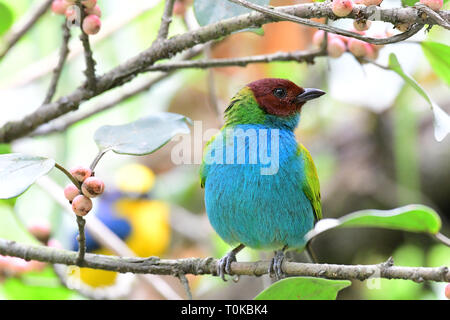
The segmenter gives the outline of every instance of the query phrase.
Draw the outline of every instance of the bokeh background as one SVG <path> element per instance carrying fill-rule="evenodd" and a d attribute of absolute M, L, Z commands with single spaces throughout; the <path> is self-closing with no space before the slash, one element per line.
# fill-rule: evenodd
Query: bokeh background
<path fill-rule="evenodd" d="M 0 147 L 2 152 L 21 152 L 53 158 L 68 168 L 89 164 L 98 152 L 92 135 L 100 126 L 126 123 L 158 111 L 177 112 L 202 123 L 203 129 L 221 128 L 223 111 L 234 93 L 248 82 L 265 77 L 287 78 L 302 86 L 320 88 L 329 94 L 304 106 L 297 137 L 311 152 L 319 172 L 324 217 L 338 217 L 362 209 L 389 209 L 412 203 L 425 204 L 435 209 L 443 220 L 442 234 L 450 235 L 450 138 L 438 143 L 433 137 L 433 114 L 425 100 L 393 73 L 369 64 L 360 65 L 349 53 L 337 59 L 317 58 L 313 64 L 285 62 L 203 70 L 180 70 L 160 81 L 148 90 L 71 126 L 67 130 L 40 137 L 22 139 Z M 198 174 L 198 164 L 175 165 L 171 159 L 172 149 L 180 140 L 170 143 L 152 155 L 141 157 L 122 156 L 110 153 L 103 158 L 95 173 L 106 182 L 106 195 L 95 203 L 94 212 L 99 217 L 117 214 L 119 218 L 108 222 L 114 230 L 132 229 L 135 238 L 126 242 L 134 252 L 143 256 L 156 255 L 166 258 L 221 256 L 230 249 L 214 232 L 207 221 Z M 134 276 L 50 267 L 43 264 L 29 265 L 16 260 L 16 269 L 0 264 L 0 299 L 87 299 L 94 298 L 161 299 L 163 295 L 142 279 Z M 49 12 L 39 22 L 0 63 L 0 124 L 20 118 L 36 109 L 44 99 L 61 40 L 62 17 Z M 431 266 L 450 265 L 450 250 L 426 235 L 376 229 L 344 229 L 327 232 L 317 238 L 312 245 L 321 263 L 368 264 L 383 262 L 393 255 L 396 265 Z M 0 201 L 0 237 L 30 243 L 37 243 L 36 235 L 53 245 L 72 248 L 76 229 L 75 218 L 56 201 L 64 198 L 60 189 L 69 182 L 58 171 L 53 172 L 18 198 L 11 201 Z M 91 39 L 99 75 L 147 48 L 156 36 L 164 4 L 158 0 L 101 1 L 103 28 Z M 264 36 L 249 32 L 236 33 L 212 46 L 209 55 L 217 58 L 236 57 L 312 48 L 311 39 L 315 30 L 286 22 L 264 25 Z M 386 66 L 389 53 L 394 52 L 405 70 L 412 75 L 444 110 L 450 113 L 450 92 L 448 87 L 433 71 L 416 41 L 426 39 L 449 44 L 449 33 L 434 27 L 428 34 L 421 33 L 405 43 L 391 45 L 382 49 L 378 62 Z M 356 282 L 339 294 L 339 299 L 443 299 L 444 284 L 392 280 Z M 205 299 L 251 299 L 272 282 L 268 277 L 243 277 L 236 283 L 209 276 L 188 277 L 194 297 Z M 77 30 L 72 30 L 71 53 L 62 75 L 56 96 L 68 94 L 84 80 L 84 61 Z M 186 21 L 193 20 L 189 0 L 178 4 L 180 12 L 174 18 L 169 35 L 186 31 Z M 35 1 L 28 0 L 0 1 L 12 9 L 15 22 L 28 11 Z M 81 104 L 79 113 L 88 111 L 121 94 L 120 88 Z M 237 258 L 242 261 L 270 258 L 272 253 L 245 249 Z M 186 293 L 177 278 L 161 277 L 182 298 Z M 151 73 L 142 75 L 124 87 L 132 88 L 136 83 L 160 75 Z M 372 28 L 395 33 L 392 25 L 376 22 Z M 270 3 L 274 5 L 296 4 L 301 1 L 278 0 Z M 400 6 L 400 0 L 385 0 L 381 6 Z M 344 19 L 338 25 L 350 28 L 351 22 Z M 293 254 L 292 259 L 304 260 L 303 254 Z M 206 144 L 200 136 L 193 136 L 197 143 Z M 132 183 L 137 189 L 126 185 L 129 178 Z M 104 248 L 101 253 L 112 253 Z"/>

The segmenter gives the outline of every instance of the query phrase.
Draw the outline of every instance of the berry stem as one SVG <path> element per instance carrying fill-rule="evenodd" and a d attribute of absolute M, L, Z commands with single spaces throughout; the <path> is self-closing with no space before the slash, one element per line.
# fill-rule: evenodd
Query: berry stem
<path fill-rule="evenodd" d="M 79 245 L 77 261 L 76 263 L 78 266 L 82 266 L 82 265 L 86 251 L 86 245 L 85 228 L 86 220 L 82 217 L 77 215 L 77 222 L 78 226 L 79 234 L 77 238 Z"/>
<path fill-rule="evenodd" d="M 65 174 L 77 188 L 81 191 L 81 185 L 79 181 L 73 177 L 73 176 L 69 171 L 59 164 L 57 163 L 55 163 L 55 167 Z"/>
<path fill-rule="evenodd" d="M 94 174 L 94 171 L 98 163 L 103 156 L 108 150 L 101 150 L 94 159 L 90 166 L 90 168 L 93 174 Z"/>

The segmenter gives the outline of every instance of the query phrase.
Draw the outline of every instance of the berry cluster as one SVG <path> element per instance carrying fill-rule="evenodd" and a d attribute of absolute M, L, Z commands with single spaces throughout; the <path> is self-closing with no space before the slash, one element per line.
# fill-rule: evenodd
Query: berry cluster
<path fill-rule="evenodd" d="M 95 34 L 99 32 L 101 27 L 101 22 L 100 18 L 102 14 L 101 10 L 97 4 L 97 0 L 82 0 L 81 3 L 84 9 L 86 15 L 83 21 L 82 28 L 85 33 L 91 35 Z M 76 0 L 53 0 L 52 7 L 52 11 L 57 14 L 65 15 L 69 21 L 73 21 L 77 20 L 78 16 L 78 7 L 74 4 L 76 4 Z"/>
<path fill-rule="evenodd" d="M 379 50 L 384 46 L 371 44 L 360 40 L 339 35 L 328 33 L 328 39 L 327 47 L 328 55 L 333 58 L 339 58 L 342 54 L 348 50 L 350 52 L 357 58 L 366 58 L 371 60 L 375 60 L 378 58 Z M 318 30 L 313 37 L 313 43 L 316 47 L 320 47 L 324 39 L 325 32 L 322 30 Z M 381 34 L 377 34 L 373 37 L 382 38 L 387 35 Z M 364 36 L 365 32 L 364 31 L 352 30 Z"/>
<path fill-rule="evenodd" d="M 104 182 L 96 177 L 92 176 L 92 171 L 88 168 L 80 166 L 71 170 L 70 172 L 75 179 L 81 183 L 81 192 L 75 185 L 71 184 L 67 186 L 64 190 L 64 194 L 66 198 L 72 205 L 72 209 L 76 215 L 81 216 L 85 216 L 91 211 L 92 207 L 92 200 L 89 198 L 94 198 L 102 194 L 104 190 Z"/>
<path fill-rule="evenodd" d="M 371 5 L 379 6 L 383 0 L 354 0 L 354 2 L 351 0 L 333 0 L 332 5 L 332 10 L 335 15 L 339 17 L 343 17 L 347 16 L 352 12 L 354 4 L 358 4 L 368 6 L 373 6 Z M 435 11 L 437 11 L 441 9 L 443 5 L 443 0 L 420 0 L 420 2 Z"/>

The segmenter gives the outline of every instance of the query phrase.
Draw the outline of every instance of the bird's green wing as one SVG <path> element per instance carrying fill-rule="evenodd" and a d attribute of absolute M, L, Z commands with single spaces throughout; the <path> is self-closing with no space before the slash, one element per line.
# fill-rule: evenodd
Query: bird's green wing
<path fill-rule="evenodd" d="M 322 219 L 322 211 L 320 199 L 321 198 L 320 191 L 320 186 L 316 168 L 309 152 L 304 146 L 300 144 L 299 148 L 299 152 L 304 162 L 305 178 L 303 185 L 303 191 L 311 203 L 317 220 Z"/>
<path fill-rule="evenodd" d="M 203 159 L 199 170 L 200 182 L 202 188 L 204 188 L 206 180 L 208 173 L 208 167 L 209 167 L 205 162 L 205 156 L 210 152 L 209 150 L 213 141 L 214 141 L 217 135 L 218 134 L 216 134 L 207 142 L 204 148 L 204 150 Z"/>

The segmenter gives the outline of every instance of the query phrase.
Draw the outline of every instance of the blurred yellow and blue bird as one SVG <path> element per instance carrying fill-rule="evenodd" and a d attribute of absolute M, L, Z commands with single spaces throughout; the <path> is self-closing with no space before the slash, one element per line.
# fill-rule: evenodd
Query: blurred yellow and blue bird
<path fill-rule="evenodd" d="M 169 205 L 162 201 L 151 199 L 150 192 L 154 185 L 155 179 L 154 173 L 148 167 L 138 164 L 128 164 L 117 171 L 115 182 L 118 190 L 111 192 L 106 192 L 99 200 L 95 216 L 128 245 L 127 246 L 139 257 L 160 256 L 167 250 L 170 243 L 171 235 L 169 220 Z M 110 271 L 106 271 L 87 268 L 81 268 L 77 274 L 82 284 L 93 289 L 110 287 L 116 284 L 118 273 Z M 99 254 L 112 255 L 111 251 L 99 245 L 87 230 L 86 235 L 86 242 L 87 252 Z M 78 242 L 75 235 L 72 242 L 72 250 L 78 250 Z"/>

